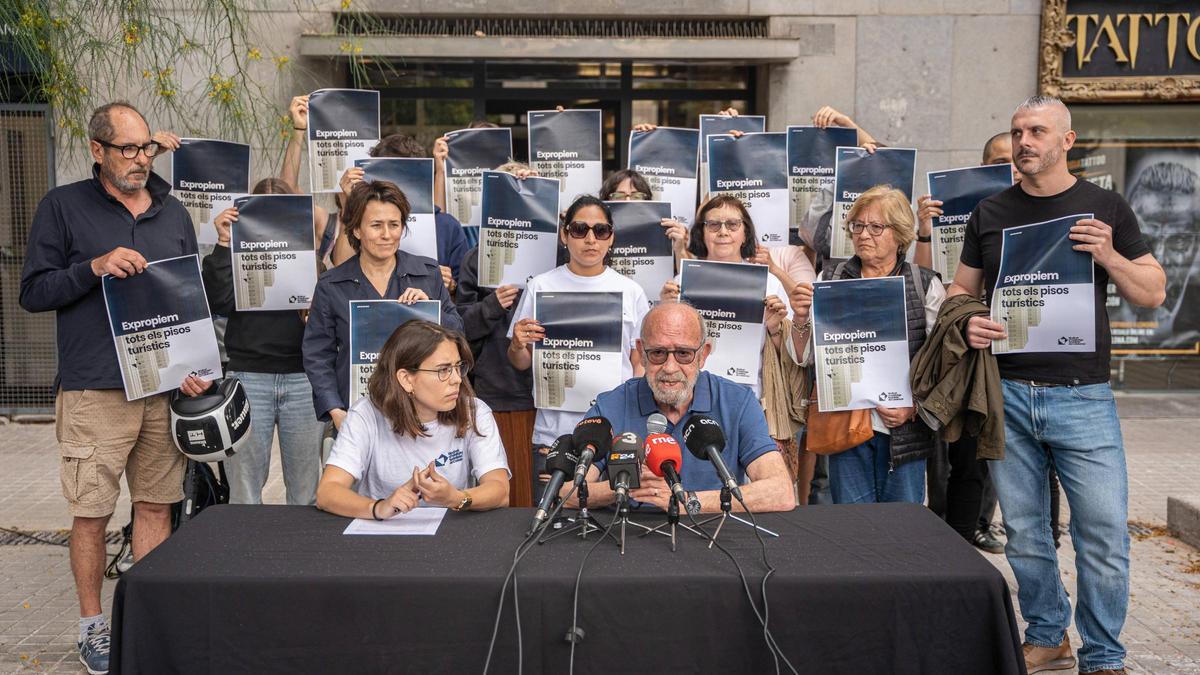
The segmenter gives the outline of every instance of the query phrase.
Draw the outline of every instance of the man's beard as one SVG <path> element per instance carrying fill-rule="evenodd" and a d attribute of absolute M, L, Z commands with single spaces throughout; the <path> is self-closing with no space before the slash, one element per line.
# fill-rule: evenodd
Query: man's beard
<path fill-rule="evenodd" d="M 125 194 L 132 194 L 137 192 L 144 188 L 147 183 L 150 169 L 148 167 L 145 169 L 146 173 L 140 177 L 119 174 L 112 170 L 111 166 L 101 164 L 100 169 L 103 176 L 115 187 L 121 192 Z"/>
<path fill-rule="evenodd" d="M 681 373 L 674 375 L 659 375 L 652 379 L 647 380 L 655 400 L 661 404 L 674 407 L 679 406 L 691 399 L 697 376 L 688 377 Z M 666 383 L 676 383 L 685 382 L 686 386 L 679 389 L 667 390 L 659 385 Z"/>
<path fill-rule="evenodd" d="M 1032 170 L 1026 171 L 1021 171 L 1019 162 L 1017 165 L 1019 173 L 1028 176 L 1034 176 L 1044 171 L 1048 168 L 1058 163 L 1061 153 L 1058 147 L 1054 147 L 1040 155 L 1034 156 L 1038 163 Z M 1018 163 L 1022 157 L 1018 154 Z"/>

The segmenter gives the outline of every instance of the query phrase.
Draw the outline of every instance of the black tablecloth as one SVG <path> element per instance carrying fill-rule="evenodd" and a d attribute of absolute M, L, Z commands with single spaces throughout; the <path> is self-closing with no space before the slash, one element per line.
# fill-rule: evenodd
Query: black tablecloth
<path fill-rule="evenodd" d="M 115 593 L 112 673 L 372 673 L 481 673 L 503 577 L 532 514 L 528 508 L 446 515 L 436 536 L 342 536 L 348 521 L 306 506 L 217 506 L 204 511 L 122 577 Z M 770 561 L 778 570 L 768 583 L 771 631 L 789 659 L 803 673 L 1022 673 L 1020 641 L 1008 589 L 999 571 L 929 511 L 915 504 L 807 507 L 788 513 L 759 516 L 760 524 L 783 535 L 767 539 Z M 589 559 L 580 593 L 580 624 L 587 636 L 577 647 L 576 670 L 582 673 L 766 673 L 775 669 L 732 562 L 696 536 L 684 533 L 675 554 L 664 536 L 629 540 L 624 557 L 607 541 Z M 590 541 L 564 536 L 529 552 L 519 568 L 525 670 L 530 673 L 566 673 L 574 577 Z M 731 521 L 719 539 L 739 560 L 756 595 L 763 573 L 759 546 L 750 527 Z M 491 673 L 516 673 L 516 633 L 509 598 Z"/>

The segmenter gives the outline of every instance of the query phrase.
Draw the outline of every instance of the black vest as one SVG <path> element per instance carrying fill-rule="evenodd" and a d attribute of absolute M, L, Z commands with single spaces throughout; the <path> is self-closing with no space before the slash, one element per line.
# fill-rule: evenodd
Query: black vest
<path fill-rule="evenodd" d="M 914 358 L 927 338 L 924 299 L 930 283 L 942 283 L 934 271 L 901 260 L 889 276 L 905 276 L 905 285 L 908 341 L 910 361 Z M 932 454 L 937 440 L 935 433 L 919 418 L 890 430 L 890 453 L 892 469 L 908 461 L 926 458 Z M 832 270 L 827 268 L 821 276 L 825 279 L 852 279 L 861 278 L 861 262 L 856 256 L 834 266 Z"/>

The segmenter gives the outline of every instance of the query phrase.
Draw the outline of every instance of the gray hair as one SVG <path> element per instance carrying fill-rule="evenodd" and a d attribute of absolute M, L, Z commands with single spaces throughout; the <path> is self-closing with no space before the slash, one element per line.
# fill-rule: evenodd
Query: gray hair
<path fill-rule="evenodd" d="M 1071 130 L 1072 126 L 1071 114 L 1068 108 L 1059 98 L 1045 95 L 1036 95 L 1028 98 L 1018 105 L 1014 111 L 1014 115 L 1023 110 L 1028 110 L 1047 107 L 1059 109 L 1065 118 L 1065 127 L 1061 130 L 1064 132 Z"/>
<path fill-rule="evenodd" d="M 101 106 L 94 110 L 88 124 L 88 137 L 93 140 L 111 142 L 115 136 L 115 129 L 111 117 L 111 111 L 121 108 L 127 109 L 137 114 L 145 123 L 145 118 L 139 110 L 131 104 L 125 101 L 114 101 Z"/>
<path fill-rule="evenodd" d="M 652 318 L 658 313 L 664 311 L 673 306 L 685 307 L 691 315 L 697 319 L 702 340 L 701 346 L 708 343 L 711 338 L 708 328 L 708 323 L 704 316 L 690 303 L 682 300 L 662 302 L 654 306 L 643 316 L 641 324 L 639 336 L 644 344 L 647 336 L 647 326 L 652 322 Z"/>

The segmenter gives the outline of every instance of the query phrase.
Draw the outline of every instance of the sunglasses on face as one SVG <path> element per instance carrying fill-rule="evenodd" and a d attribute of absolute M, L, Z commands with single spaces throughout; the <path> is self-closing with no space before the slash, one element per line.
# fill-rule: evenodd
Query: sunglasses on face
<path fill-rule="evenodd" d="M 640 191 L 627 192 L 615 191 L 608 194 L 608 199 L 613 201 L 628 200 L 644 200 L 648 198 L 648 195 Z"/>
<path fill-rule="evenodd" d="M 708 232 L 715 233 L 719 232 L 722 228 L 731 233 L 737 232 L 741 230 L 744 224 L 743 220 L 739 218 L 724 220 L 707 220 L 703 221 L 703 225 Z"/>
<path fill-rule="evenodd" d="M 647 361 L 653 365 L 661 365 L 665 363 L 669 355 L 673 355 L 677 364 L 684 365 L 692 363 L 695 359 L 700 348 L 677 348 L 673 349 L 659 348 L 647 348 L 642 350 L 646 357 Z"/>
<path fill-rule="evenodd" d="M 566 224 L 565 229 L 567 233 L 571 238 L 578 239 L 585 239 L 589 231 L 592 232 L 596 240 L 606 240 L 612 237 L 614 230 L 613 226 L 608 223 L 599 223 L 595 225 L 580 221 L 574 221 Z"/>

